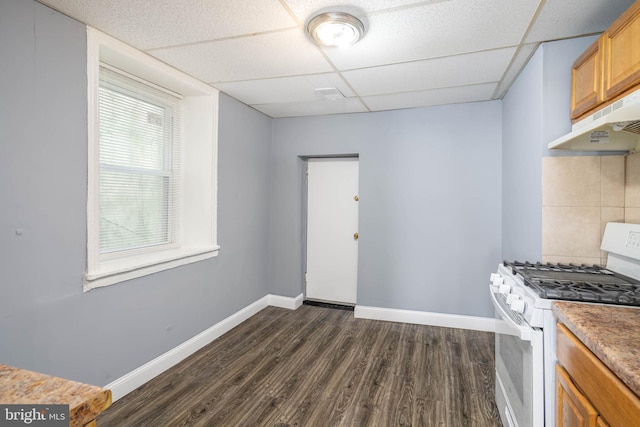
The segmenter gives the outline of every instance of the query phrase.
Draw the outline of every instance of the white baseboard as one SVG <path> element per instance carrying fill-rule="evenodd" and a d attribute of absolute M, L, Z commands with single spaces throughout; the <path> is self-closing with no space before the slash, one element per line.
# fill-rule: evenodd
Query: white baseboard
<path fill-rule="evenodd" d="M 275 295 L 269 294 L 268 297 L 268 305 L 283 308 L 294 310 L 301 306 L 303 302 L 303 294 L 299 294 L 298 296 L 294 298 Z"/>
<path fill-rule="evenodd" d="M 269 294 L 228 317 L 188 340 L 103 387 L 112 390 L 112 401 L 114 402 L 178 363 L 195 352 L 270 305 L 294 310 L 302 304 L 302 294 L 294 298 L 274 295 Z"/>
<path fill-rule="evenodd" d="M 491 318 L 447 314 L 396 309 L 382 308 L 356 305 L 354 312 L 354 318 L 360 318 L 378 320 L 426 325 L 492 332 L 495 332 L 495 319 Z"/>

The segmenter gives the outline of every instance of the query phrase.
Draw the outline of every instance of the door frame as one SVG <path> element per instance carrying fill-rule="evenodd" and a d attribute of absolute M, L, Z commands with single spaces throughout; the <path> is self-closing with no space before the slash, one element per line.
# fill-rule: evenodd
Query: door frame
<path fill-rule="evenodd" d="M 305 155 L 298 156 L 301 171 L 302 193 L 302 204 L 301 208 L 302 218 L 301 224 L 302 228 L 301 233 L 301 246 L 302 262 L 301 277 L 303 301 L 307 300 L 306 290 L 307 252 L 307 233 L 308 211 L 308 182 L 307 178 L 308 164 L 308 159 L 325 159 L 329 160 L 333 159 L 350 158 L 354 159 L 360 162 L 360 157 L 359 153 L 346 153 L 342 154 Z M 358 218 L 360 215 L 360 209 L 358 209 Z M 360 189 L 360 183 L 358 179 L 358 186 Z"/>

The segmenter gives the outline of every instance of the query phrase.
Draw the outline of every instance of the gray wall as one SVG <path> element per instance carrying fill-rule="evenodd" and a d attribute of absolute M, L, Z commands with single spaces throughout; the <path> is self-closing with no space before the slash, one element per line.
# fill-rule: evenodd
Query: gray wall
<path fill-rule="evenodd" d="M 370 306 L 493 317 L 486 287 L 488 276 L 500 262 L 501 114 L 501 103 L 497 101 L 375 113 L 283 119 L 274 120 L 273 132 L 270 231 L 270 293 L 292 296 L 302 293 L 303 197 L 302 163 L 298 156 L 359 153 L 360 161 L 358 304 Z"/>
<path fill-rule="evenodd" d="M 0 84 L 0 202 L 0 363 L 26 368 L 98 385 L 105 385 L 181 343 L 249 304 L 266 295 L 269 187 L 269 163 L 271 119 L 225 96 L 221 96 L 219 147 L 219 243 L 222 247 L 219 257 L 85 293 L 81 292 L 86 260 L 87 131 L 86 110 L 86 33 L 83 25 L 36 2 L 21 0 L 3 0 L 0 4 Z"/>
<path fill-rule="evenodd" d="M 542 73 L 543 51 L 539 48 L 503 99 L 502 163 L 502 257 L 509 260 L 536 261 L 541 260 L 541 169 L 542 147 Z"/>
<path fill-rule="evenodd" d="M 502 170 L 502 258 L 512 260 L 540 261 L 542 256 L 542 156 L 571 156 L 597 154 L 585 152 L 547 150 L 549 142 L 571 130 L 570 112 L 571 68 L 574 61 L 597 37 L 585 37 L 542 44 L 503 99 L 502 140 L 503 163 Z"/>

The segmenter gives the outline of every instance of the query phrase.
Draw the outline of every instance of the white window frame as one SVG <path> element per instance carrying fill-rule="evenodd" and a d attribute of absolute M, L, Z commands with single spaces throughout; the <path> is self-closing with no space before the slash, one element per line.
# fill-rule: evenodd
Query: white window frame
<path fill-rule="evenodd" d="M 220 248 L 217 243 L 217 166 L 218 106 L 219 92 L 210 86 L 193 78 L 142 52 L 90 27 L 87 27 L 88 124 L 88 188 L 87 211 L 87 269 L 84 279 L 84 291 L 121 282 L 216 256 Z M 183 210 L 180 214 L 180 232 L 181 240 L 176 247 L 160 251 L 154 250 L 136 255 L 119 257 L 101 256 L 99 246 L 99 155 L 98 101 L 99 69 L 101 62 L 182 96 L 181 132 L 182 158 L 181 194 Z"/>

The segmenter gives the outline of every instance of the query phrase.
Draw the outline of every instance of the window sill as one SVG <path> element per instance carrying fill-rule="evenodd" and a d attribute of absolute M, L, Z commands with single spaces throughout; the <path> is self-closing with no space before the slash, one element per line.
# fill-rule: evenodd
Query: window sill
<path fill-rule="evenodd" d="M 83 289 L 85 292 L 93 289 L 118 283 L 180 266 L 192 263 L 217 256 L 219 249 L 219 245 L 205 248 L 184 248 L 180 249 L 163 251 L 155 253 L 102 262 L 99 269 L 90 273 L 86 273 L 84 279 L 84 285 Z"/>

